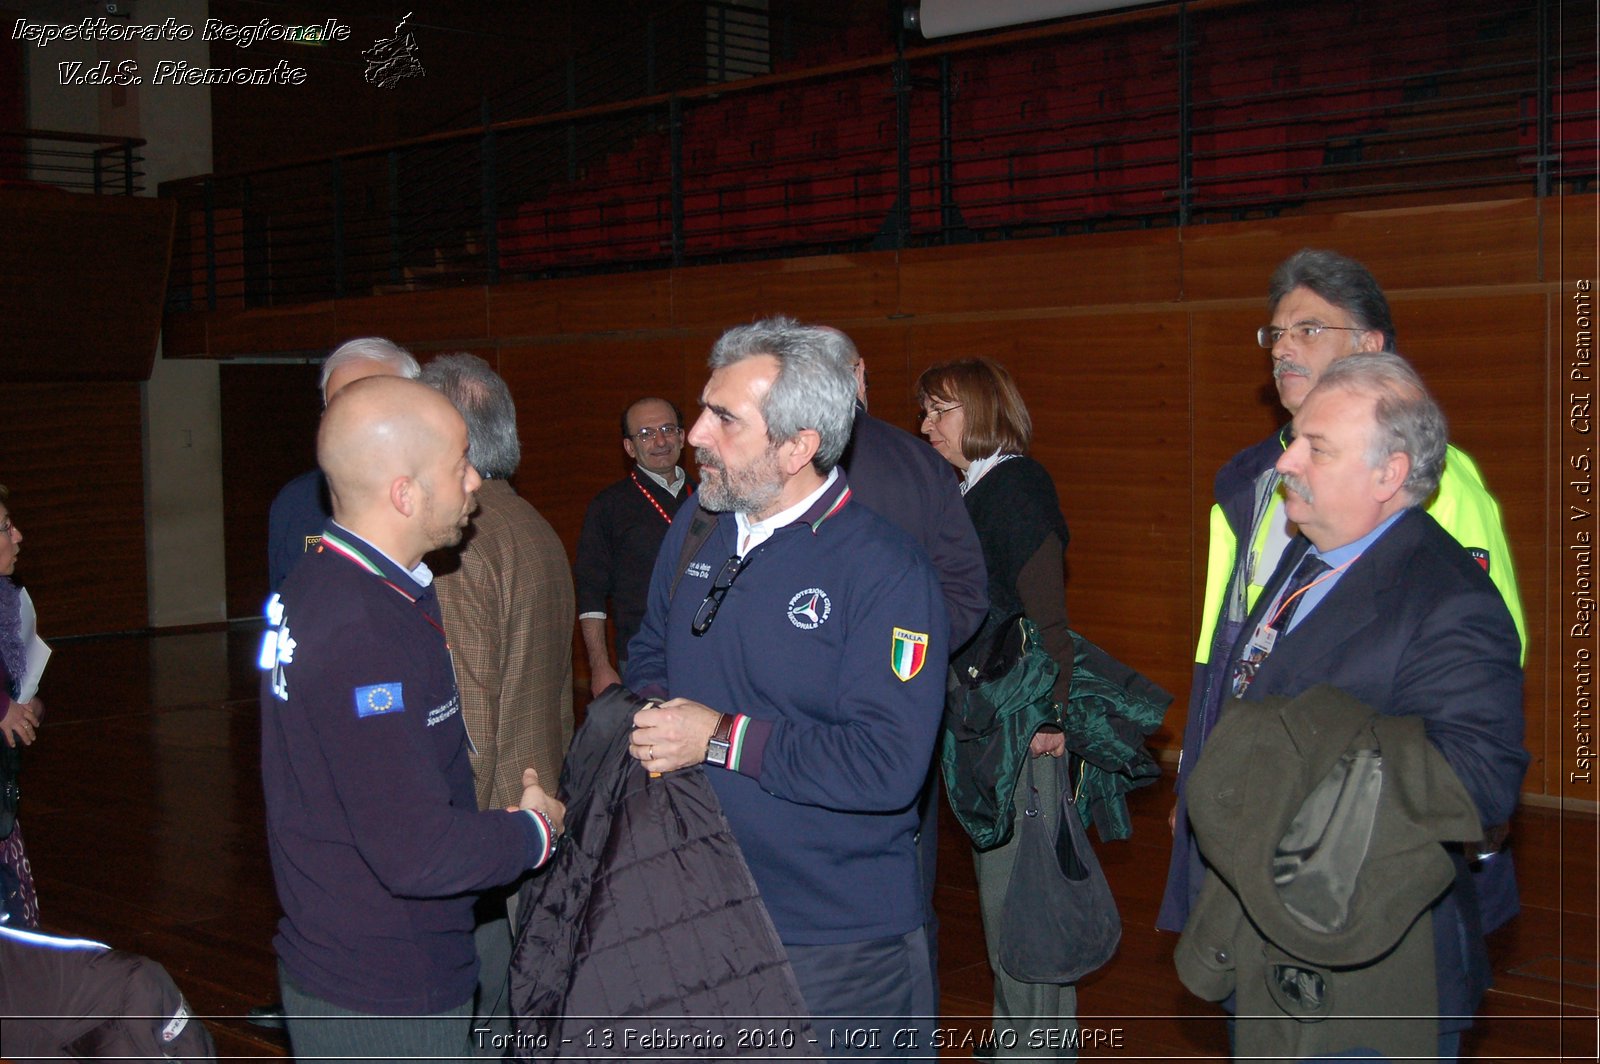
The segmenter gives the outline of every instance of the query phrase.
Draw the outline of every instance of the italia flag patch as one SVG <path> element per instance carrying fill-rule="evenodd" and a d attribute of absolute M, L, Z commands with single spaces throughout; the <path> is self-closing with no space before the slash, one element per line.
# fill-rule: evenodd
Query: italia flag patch
<path fill-rule="evenodd" d="M 892 633 L 891 664 L 894 674 L 903 682 L 911 680 L 921 671 L 926 659 L 929 635 L 895 627 Z"/>

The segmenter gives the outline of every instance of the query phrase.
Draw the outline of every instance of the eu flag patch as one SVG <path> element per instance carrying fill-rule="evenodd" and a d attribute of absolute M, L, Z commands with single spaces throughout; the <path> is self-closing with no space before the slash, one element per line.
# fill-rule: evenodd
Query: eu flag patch
<path fill-rule="evenodd" d="M 400 682 L 391 682 L 359 687 L 354 690 L 354 702 L 357 715 L 362 718 L 404 711 L 403 686 Z"/>

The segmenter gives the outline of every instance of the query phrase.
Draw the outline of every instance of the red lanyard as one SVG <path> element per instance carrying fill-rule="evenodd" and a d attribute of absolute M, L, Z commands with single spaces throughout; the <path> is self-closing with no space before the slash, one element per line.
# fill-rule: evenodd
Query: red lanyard
<path fill-rule="evenodd" d="M 1272 617 L 1268 620 L 1265 627 L 1275 627 L 1279 619 L 1289 604 L 1313 588 L 1328 580 L 1352 564 L 1361 556 L 1357 556 L 1344 563 L 1331 569 L 1284 599 L 1278 606 Z"/>
<path fill-rule="evenodd" d="M 640 492 L 662 518 L 670 525 L 673 519 L 666 511 L 657 500 L 640 481 L 636 473 L 630 471 L 630 477 Z"/>

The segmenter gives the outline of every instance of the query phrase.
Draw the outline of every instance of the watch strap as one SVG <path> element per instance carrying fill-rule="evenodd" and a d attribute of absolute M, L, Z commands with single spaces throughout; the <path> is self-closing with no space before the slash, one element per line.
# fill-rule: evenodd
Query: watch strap
<path fill-rule="evenodd" d="M 709 742 L 704 760 L 706 764 L 727 768 L 733 733 L 737 715 L 721 713 Z"/>

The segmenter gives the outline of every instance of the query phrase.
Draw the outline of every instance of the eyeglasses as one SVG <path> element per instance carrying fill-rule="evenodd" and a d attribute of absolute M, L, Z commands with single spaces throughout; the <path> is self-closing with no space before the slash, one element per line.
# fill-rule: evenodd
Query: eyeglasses
<path fill-rule="evenodd" d="M 727 560 L 708 593 L 697 611 L 692 624 L 692 633 L 696 636 L 703 636 L 712 625 L 724 598 L 738 576 L 744 569 L 744 560 L 737 554 Z"/>
<path fill-rule="evenodd" d="M 1313 321 L 1302 321 L 1286 328 L 1281 328 L 1269 325 L 1258 328 L 1256 336 L 1260 347 L 1270 351 L 1286 333 L 1301 342 L 1308 342 L 1325 330 L 1364 332 L 1369 330 L 1357 327 L 1342 327 L 1327 325 Z"/>
<path fill-rule="evenodd" d="M 658 428 L 654 427 L 645 427 L 632 434 L 632 438 L 637 440 L 641 443 L 647 444 L 654 440 L 658 434 L 665 440 L 676 440 L 682 433 L 681 427 L 677 425 L 663 425 Z"/>
<path fill-rule="evenodd" d="M 930 407 L 919 412 L 919 419 L 936 425 L 946 413 L 961 408 L 964 404 L 954 403 L 944 407 Z"/>

